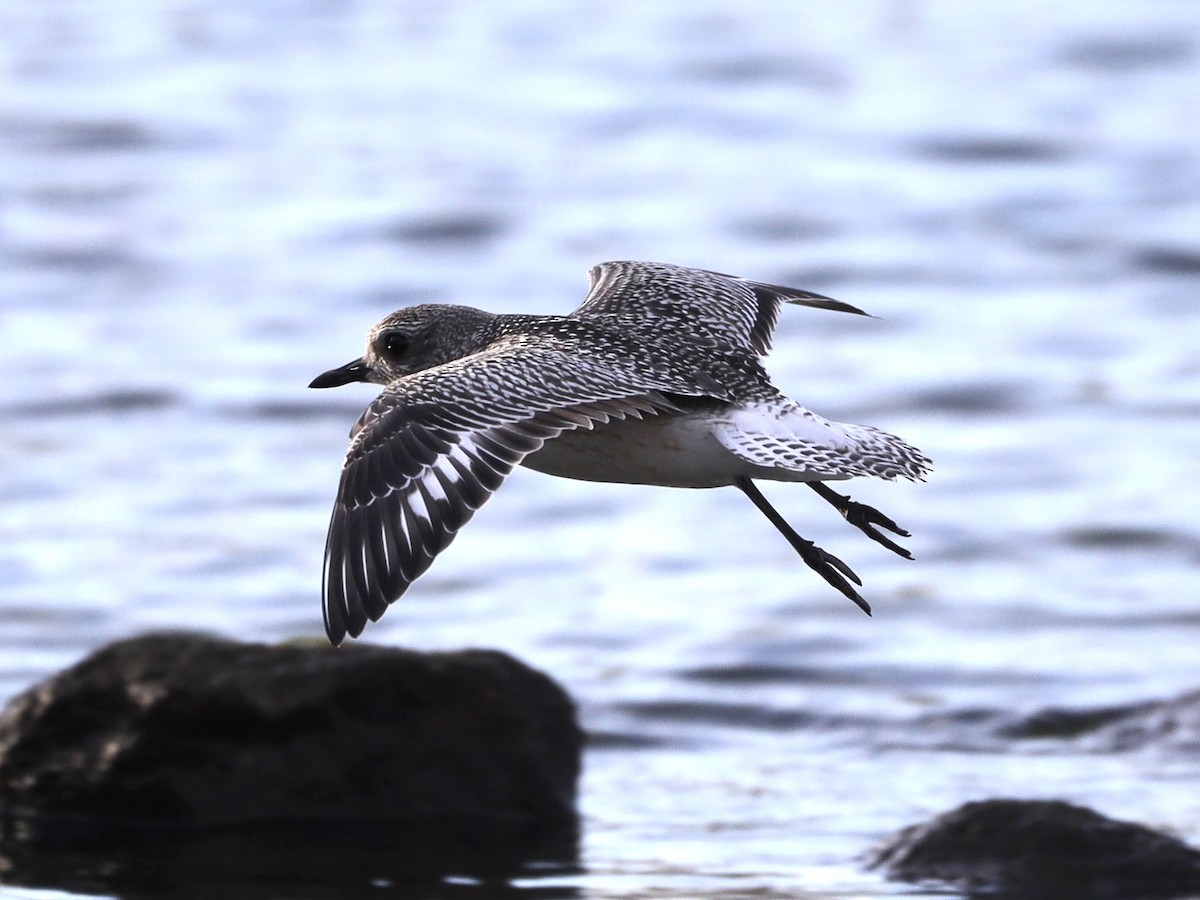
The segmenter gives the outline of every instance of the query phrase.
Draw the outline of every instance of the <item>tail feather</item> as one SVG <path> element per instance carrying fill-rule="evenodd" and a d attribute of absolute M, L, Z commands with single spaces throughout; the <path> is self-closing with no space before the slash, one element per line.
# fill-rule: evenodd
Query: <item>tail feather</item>
<path fill-rule="evenodd" d="M 730 427 L 718 433 L 718 438 L 728 450 L 752 465 L 776 472 L 778 480 L 838 480 L 867 475 L 892 481 L 898 477 L 920 482 L 932 468 L 932 463 L 925 455 L 899 437 L 870 426 L 832 422 L 792 402 L 773 410 L 744 410 L 730 422 Z"/>

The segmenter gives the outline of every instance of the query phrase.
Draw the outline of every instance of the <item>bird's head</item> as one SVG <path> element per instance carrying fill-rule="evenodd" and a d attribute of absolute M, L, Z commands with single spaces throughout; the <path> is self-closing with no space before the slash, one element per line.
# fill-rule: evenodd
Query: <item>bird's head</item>
<path fill-rule="evenodd" d="M 370 330 L 365 353 L 358 359 L 320 375 L 309 384 L 310 388 L 330 388 L 356 382 L 369 382 L 385 385 L 399 378 L 469 355 L 486 346 L 490 339 L 493 314 L 467 307 L 436 304 L 423 304 L 393 312 Z"/>

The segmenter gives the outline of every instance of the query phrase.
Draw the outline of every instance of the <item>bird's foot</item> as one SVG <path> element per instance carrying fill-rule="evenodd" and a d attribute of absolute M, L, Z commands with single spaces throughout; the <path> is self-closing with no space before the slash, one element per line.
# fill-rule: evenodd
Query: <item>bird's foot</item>
<path fill-rule="evenodd" d="M 861 587 L 862 581 L 847 564 L 808 540 L 801 537 L 770 504 L 750 479 L 743 477 L 733 481 L 788 541 L 801 557 L 804 562 L 832 586 L 870 615 L 871 611 L 869 604 L 860 596 L 850 582 Z M 840 501 L 849 499 L 836 494 L 818 482 L 812 482 L 811 486 L 825 499 L 841 509 Z"/>
<path fill-rule="evenodd" d="M 809 483 L 810 488 L 838 510 L 848 522 L 873 540 L 895 553 L 907 559 L 913 558 L 910 552 L 881 533 L 877 528 L 882 528 L 902 537 L 910 537 L 910 533 L 902 528 L 892 519 L 873 507 L 852 500 L 849 496 L 840 494 L 818 481 Z"/>
<path fill-rule="evenodd" d="M 871 615 L 870 605 L 855 589 L 853 585 L 862 586 L 862 581 L 850 567 L 837 557 L 808 541 L 802 539 L 793 545 L 805 563 L 831 585 L 862 609 L 866 614 Z"/>
<path fill-rule="evenodd" d="M 892 519 L 873 507 L 851 500 L 848 496 L 842 513 L 847 522 L 857 528 L 870 538 L 895 553 L 907 559 L 913 559 L 911 552 L 897 544 L 878 530 L 875 525 L 902 537 L 911 537 L 910 533 L 902 528 Z"/>

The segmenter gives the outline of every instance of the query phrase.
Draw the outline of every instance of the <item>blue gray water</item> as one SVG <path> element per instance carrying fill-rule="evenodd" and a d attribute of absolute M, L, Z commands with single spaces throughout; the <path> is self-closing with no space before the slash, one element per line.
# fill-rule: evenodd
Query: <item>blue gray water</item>
<path fill-rule="evenodd" d="M 1061 797 L 1200 840 L 1200 765 L 1186 740 L 1111 752 L 1083 742 L 1005 739 L 1003 724 L 1050 706 L 1075 710 L 1177 697 L 1200 683 L 1200 7 L 1173 2 L 1068 4 L 613 2 L 251 4 L 45 1 L 0 11 L 0 617 L 0 695 L 6 698 L 107 641 L 153 628 L 188 628 L 265 641 L 320 634 L 319 582 L 324 531 L 348 429 L 372 390 L 307 391 L 312 376 L 359 354 L 366 328 L 397 306 L 436 299 L 503 311 L 568 312 L 584 294 L 586 267 L 605 258 L 661 259 L 805 287 L 866 307 L 878 320 L 786 309 L 769 366 L 788 393 L 827 416 L 883 426 L 922 448 L 937 464 L 928 485 L 854 484 L 851 491 L 912 530 L 913 563 L 873 546 L 800 486 L 765 487 L 793 524 L 858 570 L 877 613 L 871 620 L 813 576 L 740 493 L 584 485 L 519 471 L 367 640 L 423 648 L 496 646 L 554 674 L 576 696 L 593 739 L 583 783 L 583 873 L 564 880 L 587 896 L 888 897 L 902 890 L 863 870 L 858 855 L 893 829 L 979 796 Z"/>

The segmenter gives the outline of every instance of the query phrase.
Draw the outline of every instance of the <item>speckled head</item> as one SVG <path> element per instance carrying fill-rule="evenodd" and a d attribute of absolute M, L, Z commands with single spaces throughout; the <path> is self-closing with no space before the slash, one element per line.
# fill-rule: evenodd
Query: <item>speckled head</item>
<path fill-rule="evenodd" d="M 399 378 L 466 356 L 485 347 L 493 335 L 496 315 L 470 307 L 435 304 L 423 304 L 393 312 L 369 331 L 365 355 L 349 363 L 321 374 L 310 383 L 310 388 L 330 388 L 356 382 L 387 384 Z"/>

